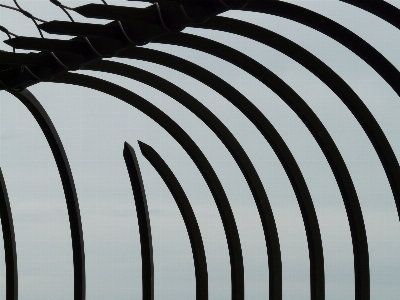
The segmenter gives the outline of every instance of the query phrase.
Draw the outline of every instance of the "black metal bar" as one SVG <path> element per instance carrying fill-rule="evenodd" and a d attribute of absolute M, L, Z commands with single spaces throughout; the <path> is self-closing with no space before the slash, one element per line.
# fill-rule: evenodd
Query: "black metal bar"
<path fill-rule="evenodd" d="M 209 21 L 197 27 L 226 31 L 247 37 L 269 46 L 288 56 L 305 67 L 323 82 L 337 95 L 353 114 L 366 133 L 379 157 L 384 168 L 393 193 L 397 208 L 399 218 L 400 220 L 400 169 L 399 164 L 393 150 L 388 141 L 383 131 L 367 107 L 359 97 L 344 80 L 323 62 L 306 50 L 295 43 L 279 35 L 261 27 L 245 22 L 228 18 L 218 17 L 208 19 Z"/>
<path fill-rule="evenodd" d="M 380 0 L 340 0 L 340 1 L 356 6 L 373 14 L 386 21 L 399 29 L 400 29 L 400 10 L 396 7 L 384 1 Z"/>
<path fill-rule="evenodd" d="M 75 22 L 61 21 L 51 21 L 38 25 L 42 30 L 48 33 L 61 35 L 78 36 L 84 36 L 105 37 L 111 39 L 115 39 L 117 36 L 122 38 L 121 31 L 116 21 L 107 24 L 107 25 L 96 24 Z"/>
<path fill-rule="evenodd" d="M 271 207 L 263 185 L 252 163 L 243 148 L 225 125 L 208 109 L 196 99 L 178 87 L 160 77 L 143 70 L 130 66 L 114 62 L 106 61 L 99 61 L 86 66 L 85 69 L 106 72 L 130 78 L 142 82 L 155 88 L 166 94 L 187 108 L 206 124 L 218 137 L 232 155 L 242 172 L 247 182 L 252 193 L 257 206 L 262 213 L 262 218 L 264 222 L 268 221 L 266 229 L 264 233 L 272 236 L 266 236 L 266 240 L 274 240 L 279 253 L 272 257 L 280 261 L 279 242 L 278 234 Z M 270 250 L 269 253 L 276 253 Z"/>
<path fill-rule="evenodd" d="M 154 37 L 164 33 L 168 30 L 162 26 L 161 21 L 157 22 L 143 23 L 144 22 L 113 21 L 105 25 L 96 24 L 59 21 L 52 21 L 40 25 L 40 27 L 47 32 L 56 34 L 83 37 L 89 36 L 98 39 L 105 39 L 116 40 L 120 43 L 129 45 L 132 45 L 131 41 L 135 42 L 136 45 L 142 45 L 147 43 Z"/>
<path fill-rule="evenodd" d="M 244 270 L 242 253 L 239 236 L 235 220 L 228 199 L 218 178 L 207 159 L 198 147 L 182 128 L 178 125 L 168 116 L 159 109 L 141 97 L 117 85 L 94 77 L 77 74 L 66 73 L 59 75 L 52 80 L 54 82 L 70 84 L 88 87 L 106 93 L 123 101 L 137 108 L 151 118 L 166 130 L 181 145 L 191 158 L 205 179 L 208 186 L 213 196 L 222 220 L 228 245 L 231 267 L 232 295 L 232 300 L 244 300 Z"/>
<path fill-rule="evenodd" d="M 400 195 L 400 180 L 392 180 L 396 178 L 400 179 L 400 169 L 394 153 L 381 128 L 369 110 L 355 92 L 346 84 L 344 80 L 325 64 L 303 48 L 287 39 L 273 32 L 249 23 L 227 18 L 216 17 L 203 24 L 195 27 L 226 31 L 247 37 L 274 48 L 298 62 L 323 81 L 343 102 L 358 120 L 374 146 L 382 162 L 395 195 Z M 344 162 L 338 154 L 327 155 L 342 195 L 348 218 L 353 241 L 353 251 L 355 259 L 355 281 L 356 299 L 362 299 L 362 290 L 369 289 L 369 263 L 367 237 L 360 204 L 353 184 L 350 175 Z M 334 148 L 327 145 L 328 150 L 335 153 Z M 400 199 L 396 198 L 396 204 L 399 210 Z"/>
<path fill-rule="evenodd" d="M 18 300 L 18 281 L 17 258 L 16 245 L 14 228 L 12 214 L 5 182 L 4 179 L 1 168 L 0 169 L 0 215 L 2 227 L 4 247 L 5 253 L 6 275 L 6 300 Z"/>
<path fill-rule="evenodd" d="M 21 101 L 28 109 L 34 117 L 41 128 L 48 142 L 56 162 L 63 186 L 67 207 L 71 232 L 73 260 L 74 270 L 74 300 L 85 300 L 86 294 L 85 264 L 84 245 L 82 226 L 78 200 L 72 174 L 66 154 L 59 136 L 49 116 L 39 102 L 32 94 L 26 89 L 20 92 L 16 92 L 8 91 Z"/>
<path fill-rule="evenodd" d="M 273 149 L 284 168 L 293 187 L 299 202 L 303 202 L 312 201 L 306 184 L 299 167 L 292 154 L 282 138 L 273 126 L 259 110 L 259 109 L 239 92 L 219 77 L 195 64 L 175 56 L 155 50 L 140 48 L 135 48 L 120 52 L 119 57 L 144 60 L 171 68 L 190 76 L 203 83 L 213 89 L 224 97 L 234 105 L 253 123 L 268 142 Z M 270 299 L 282 299 L 282 276 L 279 243 L 280 242 L 274 239 L 278 236 L 271 236 L 271 232 L 267 233 L 269 228 L 267 214 L 258 206 L 267 245 L 268 253 L 270 287 L 269 289 Z"/>
<path fill-rule="evenodd" d="M 279 253 L 272 257 L 280 261 L 279 242 L 278 234 L 271 207 L 263 185 L 250 159 L 240 144 L 229 130 L 213 113 L 196 99 L 183 90 L 162 78 L 146 71 L 134 67 L 119 63 L 107 61 L 99 61 L 86 66 L 85 69 L 106 72 L 130 78 L 141 82 L 151 86 L 166 94 L 187 108 L 207 125 L 217 136 L 229 151 L 241 170 L 249 186 L 256 204 L 259 209 L 262 213 L 262 218 L 265 223 L 268 219 L 267 227 L 265 231 L 266 240 L 274 240 Z M 269 253 L 276 253 L 270 250 Z"/>
<path fill-rule="evenodd" d="M 83 55 L 86 60 L 91 60 L 96 58 L 98 53 L 96 50 L 93 50 L 93 45 L 105 55 L 112 55 L 117 51 L 127 47 L 127 42 L 123 43 L 115 39 L 91 38 L 90 44 L 83 38 L 76 38 L 72 40 L 64 40 L 30 37 L 17 37 L 4 41 L 5 43 L 15 48 L 20 49 L 41 51 L 50 52 L 55 52 L 59 51 L 66 52 L 77 55 Z M 80 65 L 85 61 L 79 61 Z"/>
<path fill-rule="evenodd" d="M 138 221 L 140 239 L 142 263 L 142 300 L 154 300 L 154 274 L 153 251 L 151 229 L 150 219 L 145 191 L 139 165 L 136 156 L 134 149 L 125 141 L 123 154 L 129 175 L 133 192 L 137 215 Z"/>
<path fill-rule="evenodd" d="M 196 282 L 196 300 L 208 300 L 208 277 L 206 257 L 202 237 L 194 212 L 186 195 L 179 182 L 167 164 L 152 147 L 139 141 L 139 146 L 144 157 L 149 161 L 159 174 L 169 189 L 179 209 L 185 224 L 191 245 L 195 270 Z"/>
<path fill-rule="evenodd" d="M 273 73 L 257 62 L 242 53 L 220 43 L 204 38 L 188 34 L 180 33 L 170 33 L 154 40 L 153 42 L 177 45 L 191 48 L 208 53 L 230 62 L 247 72 L 259 80 L 277 94 L 295 111 L 310 130 L 315 135 L 323 134 L 329 136 L 329 133 L 325 129 L 321 123 L 314 125 L 319 121 L 313 112 L 301 98 L 283 81 Z M 324 264 L 322 241 L 316 213 L 311 198 L 303 198 L 297 197 L 302 215 L 308 242 L 310 262 L 311 300 L 317 300 L 324 299 L 325 295 Z"/>
<path fill-rule="evenodd" d="M 155 50 L 140 48 L 133 48 L 120 53 L 118 57 L 143 60 L 159 64 L 174 69 L 194 78 L 205 84 L 223 96 L 240 110 L 256 126 L 273 148 L 285 169 L 292 184 L 297 187 L 297 191 L 300 191 L 301 197 L 310 197 L 306 184 L 299 168 L 290 151 L 279 134 L 260 111 L 247 99 L 234 88 L 217 76 L 193 63 L 172 55 Z M 277 226 L 273 223 L 274 219 L 270 217 L 267 208 L 262 202 L 258 207 L 268 251 L 269 275 L 269 299 L 282 299 L 282 269 L 278 235 L 276 230 L 270 230 Z"/>
<path fill-rule="evenodd" d="M 23 65 L 36 66 L 47 67 L 54 66 L 54 59 L 51 55 L 47 54 L 25 53 L 13 53 L 0 51 L 0 64 L 13 65 Z"/>
<path fill-rule="evenodd" d="M 4 41 L 5 44 L 9 45 L 18 49 L 45 51 L 55 51 L 78 52 L 88 52 L 88 47 L 86 43 L 82 41 L 63 40 L 42 38 L 32 37 L 25 37 L 22 36 L 13 38 Z"/>
<path fill-rule="evenodd" d="M 369 44 L 348 29 L 337 23 L 319 14 L 296 5 L 280 1 L 262 1 L 258 0 L 248 4 L 243 10 L 274 15 L 292 20 L 317 30 L 337 41 L 361 58 L 375 70 L 392 88 L 400 97 L 400 73 L 385 57 Z"/>
<path fill-rule="evenodd" d="M 74 11 L 88 18 L 94 18 L 114 20 L 127 20 L 132 21 L 151 22 L 151 23 L 159 21 L 159 17 L 158 10 L 156 5 L 151 5 L 145 8 L 140 8 L 119 6 L 98 4 L 88 4 L 74 8 Z"/>

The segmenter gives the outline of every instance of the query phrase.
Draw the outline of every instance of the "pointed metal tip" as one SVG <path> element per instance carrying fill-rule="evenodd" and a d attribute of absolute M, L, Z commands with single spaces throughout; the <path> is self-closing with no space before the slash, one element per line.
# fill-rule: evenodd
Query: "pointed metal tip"
<path fill-rule="evenodd" d="M 95 5 L 97 4 L 88 4 L 80 6 L 74 8 L 73 10 L 78 13 L 82 15 L 84 15 L 90 12 L 91 8 L 91 6 Z"/>
<path fill-rule="evenodd" d="M 129 150 L 133 149 L 131 145 L 126 141 L 124 143 L 124 150 Z"/>
<path fill-rule="evenodd" d="M 139 147 L 141 151 L 141 152 L 146 158 L 146 155 L 150 152 L 155 152 L 155 150 L 149 145 L 142 142 L 138 140 Z"/>
<path fill-rule="evenodd" d="M 58 21 L 48 21 L 50 22 L 46 22 L 38 25 L 38 27 L 46 32 L 48 32 L 48 30 L 51 30 L 54 26 L 54 24 Z"/>
<path fill-rule="evenodd" d="M 8 39 L 3 41 L 4 43 L 10 46 L 14 46 L 14 41 L 13 43 L 14 38 L 10 39 Z"/>
<path fill-rule="evenodd" d="M 76 7 L 73 10 L 78 13 L 84 16 L 86 15 L 90 16 L 94 14 L 96 15 L 100 12 L 102 12 L 106 11 L 106 12 L 116 6 L 111 5 L 107 5 L 91 3 Z"/>
<path fill-rule="evenodd" d="M 139 148 L 142 150 L 143 153 L 143 148 L 149 148 L 150 146 L 144 143 L 139 140 L 138 141 Z"/>

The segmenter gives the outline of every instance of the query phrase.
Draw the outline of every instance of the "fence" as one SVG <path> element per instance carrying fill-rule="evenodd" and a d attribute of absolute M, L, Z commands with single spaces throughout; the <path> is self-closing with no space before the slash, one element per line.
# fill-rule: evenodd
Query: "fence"
<path fill-rule="evenodd" d="M 205 124 L 225 147 L 233 159 L 226 162 L 237 164 L 237 175 L 245 180 L 241 187 L 248 191 L 258 215 L 251 215 L 259 221 L 264 248 L 263 258 L 268 264 L 267 279 L 260 284 L 267 287 L 268 292 L 255 298 L 281 299 L 285 294 L 281 242 L 282 238 L 268 191 L 261 160 L 256 164 L 249 153 L 251 147 L 242 142 L 225 123 L 232 117 L 220 116 L 205 104 L 206 100 L 189 94 L 192 84 L 173 84 L 168 78 L 122 62 L 140 60 L 166 67 L 186 75 L 209 88 L 227 100 L 264 143 L 256 152 L 265 151 L 267 144 L 286 174 L 299 208 L 306 238 L 309 263 L 309 294 L 311 299 L 325 299 L 326 291 L 326 261 L 317 207 L 302 167 L 307 161 L 300 163 L 299 154 L 294 154 L 289 142 L 270 120 L 273 116 L 254 103 L 238 86 L 248 82 L 240 78 L 233 84 L 196 63 L 156 49 L 172 45 L 191 49 L 189 56 L 200 51 L 230 63 L 257 80 L 259 85 L 270 90 L 288 109 L 287 116 L 298 119 L 294 126 L 301 126 L 314 140 L 301 136 L 298 145 L 316 143 L 323 155 L 324 163 L 318 157 L 310 164 L 329 165 L 340 194 L 334 201 L 342 201 L 351 238 L 354 271 L 351 297 L 370 300 L 372 291 L 370 257 L 364 211 L 372 208 L 367 202 L 362 212 L 362 193 L 356 186 L 354 176 L 336 140 L 338 133 L 331 131 L 316 111 L 317 105 L 306 101 L 303 96 L 269 68 L 268 63 L 258 61 L 238 50 L 211 39 L 181 31 L 187 28 L 210 35 L 209 30 L 231 33 L 263 44 L 290 58 L 324 84 L 337 102 L 341 100 L 348 111 L 358 123 L 376 154 L 384 171 L 379 177 L 387 178 L 392 195 L 387 201 L 399 216 L 400 172 L 393 141 L 381 127 L 384 120 L 377 121 L 371 108 L 360 95 L 372 85 L 384 85 L 385 93 L 399 94 L 399 71 L 384 55 L 344 26 L 309 9 L 281 1 L 210 1 L 206 3 L 195 1 L 165 1 L 150 3 L 146 7 L 122 6 L 103 3 L 68 7 L 57 1 L 51 1 L 71 20 L 46 22 L 27 12 L 16 1 L 13 7 L 2 7 L 20 13 L 32 21 L 40 34 L 37 38 L 14 35 L 4 27 L 2 31 L 11 37 L 4 42 L 13 48 L 13 52 L 0 52 L 0 81 L 4 90 L 19 100 L 29 111 L 43 132 L 54 157 L 61 180 L 67 207 L 72 245 L 74 299 L 84 299 L 86 294 L 85 253 L 84 242 L 85 232 L 72 171 L 63 143 L 50 116 L 29 89 L 46 84 L 53 86 L 75 85 L 82 89 L 89 88 L 116 98 L 136 109 L 169 135 L 168 142 L 182 148 L 180 153 L 188 156 L 186 168 L 200 173 L 215 203 L 228 248 L 231 298 L 239 300 L 245 298 L 245 264 L 243 248 L 243 232 L 238 227 L 239 222 L 232 199 L 235 195 L 228 196 L 227 183 L 217 171 L 209 156 L 184 126 L 175 121 L 161 104 L 156 105 L 138 92 L 121 86 L 123 82 L 96 78 L 92 74 L 101 72 L 141 82 L 169 96 Z M 174 167 L 164 159 L 163 144 L 149 144 L 146 137 L 135 144 L 124 142 L 123 155 L 133 193 L 140 241 L 142 294 L 143 299 L 155 299 L 155 269 L 151 225 L 157 215 L 149 211 L 145 193 L 147 179 L 140 174 L 152 166 L 167 187 L 177 205 L 187 232 L 193 257 L 196 299 L 208 299 L 210 282 L 205 247 L 197 211 L 192 206 L 182 175 L 174 175 Z M 360 82 L 360 87 L 354 88 L 327 63 L 290 39 L 263 27 L 228 17 L 231 9 L 238 17 L 242 12 L 261 19 L 271 15 L 296 22 L 299 28 L 304 25 L 329 37 L 357 56 L 385 82 Z M 6 177 L 1 181 L 2 191 L 1 215 L 6 263 L 6 299 L 17 299 L 18 289 L 16 236 L 11 212 L 13 199 L 7 200 Z M 342 1 L 342 10 L 359 11 L 363 17 L 371 13 L 389 26 L 400 29 L 399 9 L 383 1 Z M 85 21 L 76 22 L 72 14 L 82 15 Z M 396 299 L 396 289 L 383 297 Z M 92 19 L 107 20 L 102 24 L 91 23 Z M 384 289 L 376 290 L 373 295 L 384 295 Z M 392 279 L 398 279 L 399 271 L 393 271 Z M 158 133 L 152 141 L 156 143 L 161 138 Z M 398 267 L 398 260 L 394 257 L 391 263 Z M 375 243 L 385 247 L 385 239 Z M 321 190 L 331 191 L 328 187 L 320 186 Z M 342 134 L 351 129 L 343 126 Z M 313 87 L 305 87 L 303 94 Z M 117 147 L 123 148 L 118 138 Z M 370 157 L 360 159 L 367 163 Z M 26 53 L 19 49 L 37 52 Z M 52 35 L 44 38 L 44 32 Z M 271 97 L 268 93 L 260 96 Z"/>

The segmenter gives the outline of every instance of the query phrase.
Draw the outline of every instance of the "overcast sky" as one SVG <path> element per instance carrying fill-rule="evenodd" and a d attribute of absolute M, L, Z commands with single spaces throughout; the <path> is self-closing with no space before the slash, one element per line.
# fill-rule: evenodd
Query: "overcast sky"
<path fill-rule="evenodd" d="M 138 139 L 153 147 L 169 165 L 179 180 L 191 202 L 201 230 L 206 251 L 209 277 L 210 300 L 230 300 L 230 270 L 227 246 L 222 225 L 213 199 L 202 176 L 186 153 L 168 133 L 148 117 L 122 101 L 96 91 L 80 87 L 51 83 L 40 83 L 29 88 L 48 112 L 62 140 L 73 174 L 79 200 L 85 244 L 88 300 L 141 299 L 141 269 L 140 248 L 136 215 L 130 182 L 122 154 L 125 140 L 135 148 L 144 181 L 151 219 L 155 268 L 155 299 L 195 299 L 195 279 L 191 250 L 185 227 L 176 204 L 159 175 L 141 154 L 137 144 Z M 73 274 L 70 232 L 64 196 L 57 169 L 49 147 L 38 125 L 25 107 L 9 93 L 0 91 L 0 163 L 8 190 L 14 221 L 17 248 L 20 300 L 57 299 L 73 299 Z M 235 48 L 257 60 L 284 80 L 302 97 L 317 114 L 333 137 L 349 169 L 359 196 L 367 231 L 370 259 L 371 281 L 371 299 L 397 299 L 400 294 L 400 227 L 392 193 L 380 162 L 370 142 L 357 121 L 333 92 L 306 69 L 277 51 L 247 39 L 230 34 L 187 28 L 186 32 L 208 37 Z M 146 47 L 174 54 L 200 65 L 232 84 L 260 109 L 281 134 L 299 164 L 312 195 L 321 230 L 325 259 L 326 299 L 354 299 L 353 257 L 349 227 L 341 195 L 325 157 L 310 133 L 290 108 L 268 88 L 240 69 L 210 55 L 178 47 L 149 43 Z M 291 185 L 277 157 L 255 127 L 230 103 L 208 87 L 185 75 L 165 67 L 135 60 L 113 59 L 154 73 L 183 88 L 208 107 L 233 133 L 250 157 L 263 183 L 274 213 L 281 245 L 283 270 L 283 299 L 309 299 L 309 264 L 306 237 L 300 211 Z M 220 179 L 230 201 L 239 230 L 244 255 L 246 300 L 268 299 L 268 269 L 265 243 L 255 203 L 244 178 L 233 158 L 211 130 L 196 117 L 171 98 L 152 88 L 132 80 L 97 72 L 79 72 L 108 80 L 139 94 L 171 116 L 196 142 L 209 160 Z M 400 102 L 397 95 L 376 72 L 349 50 L 319 32 L 283 18 L 247 12 L 234 11 L 223 14 L 268 28 L 301 45 L 326 63 L 348 83 L 367 105 L 381 126 L 398 158 L 400 153 Z M 380 51 L 396 68 L 400 70 L 400 32 L 391 25 L 368 13 L 343 2 L 319 1 L 289 1 L 325 15 L 353 31 Z M 17 35 L 38 36 L 38 32 L 31 21 L 19 13 L 0 8 L 0 24 Z M 21 1 L 20 5 L 34 15 L 45 20 L 68 20 L 62 11 L 48 1 L 35 0 Z M 0 299 L 5 299 L 5 262 L 0 264 L 1 284 Z M 144 7 L 148 4 L 108 0 L 109 4 Z M 92 2 L 64 0 L 64 4 L 73 7 Z M 71 14 L 76 21 L 105 22 L 85 19 L 76 14 Z M 0 50 L 11 51 L 10 47 L 1 43 Z M 400 8 L 400 1 L 387 1 Z M 4 250 L 0 247 L 0 257 L 4 257 Z M 1 2 L 13 6 L 13 1 Z"/>

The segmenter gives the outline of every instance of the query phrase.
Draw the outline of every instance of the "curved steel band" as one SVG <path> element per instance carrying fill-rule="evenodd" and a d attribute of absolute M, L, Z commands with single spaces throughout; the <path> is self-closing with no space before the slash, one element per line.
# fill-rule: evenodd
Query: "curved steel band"
<path fill-rule="evenodd" d="M 341 192 L 346 209 L 352 235 L 355 271 L 355 295 L 357 300 L 366 300 L 370 299 L 369 284 L 369 260 L 367 240 L 363 218 L 358 198 L 348 170 L 333 140 L 318 118 L 302 99 L 285 83 L 270 71 L 241 53 L 215 42 L 185 34 L 167 34 L 152 41 L 190 47 L 217 56 L 234 64 L 252 75 L 270 88 L 282 98 L 300 118 L 313 135 L 330 164 Z M 318 222 L 309 192 L 300 170 L 291 153 L 280 136 L 261 112 L 242 95 L 221 79 L 199 67 L 181 59 L 155 51 L 135 48 L 119 53 L 120 57 L 136 58 L 156 62 L 178 70 L 203 82 L 224 96 L 247 116 L 270 143 L 285 169 L 295 191 L 303 217 L 309 245 L 311 272 L 311 299 L 324 299 L 324 267 L 322 245 Z M 240 21 L 219 17 L 211 17 L 207 22 L 191 26 L 235 33 L 268 45 L 289 56 L 311 71 L 336 93 L 357 119 L 372 143 L 382 163 L 391 186 L 400 219 L 400 168 L 394 153 L 381 128 L 363 102 L 341 78 L 322 62 L 304 49 L 290 41 L 265 29 Z M 88 68 L 114 73 L 132 78 L 153 86 L 174 98 L 193 112 L 215 132 L 234 157 L 246 178 L 258 207 L 267 244 L 270 273 L 270 299 L 278 300 L 282 299 L 282 270 L 278 236 L 272 212 L 262 184 L 251 162 L 240 145 L 226 127 L 198 101 L 177 87 L 156 76 L 134 68 L 108 62 L 94 62 Z M 243 264 L 239 238 L 231 209 L 218 179 L 200 150 L 181 128 L 160 111 L 148 104 L 143 104 L 145 100 L 112 84 L 82 75 L 63 74 L 57 77 L 54 82 L 72 83 L 96 89 L 117 97 L 141 110 L 166 129 L 185 149 L 204 176 L 217 204 L 224 226 L 228 242 L 232 271 L 232 299 L 244 299 Z M 272 14 L 293 20 L 320 31 L 342 44 L 365 61 L 400 95 L 400 73 L 388 60 L 366 42 L 342 26 L 325 17 L 295 5 L 277 1 L 262 1 L 258 0 L 248 4 L 244 10 Z M 75 299 L 84 299 L 85 292 L 83 243 L 78 204 L 69 165 L 60 141 L 49 118 L 44 111 L 36 112 L 43 120 L 35 116 L 47 138 L 57 162 L 65 191 L 73 241 L 75 282 Z M 384 1 L 340 0 L 373 13 L 400 29 L 399 10 Z M 124 152 L 126 159 L 135 162 L 133 149 L 126 146 Z M 150 224 L 148 219 L 139 223 L 147 224 L 147 244 L 151 246 Z M 25 90 L 21 93 L 9 92 L 28 98 L 34 96 Z M 141 143 L 141 148 L 148 155 L 152 152 Z M 61 66 L 69 70 L 55 55 L 51 53 Z M 57 159 L 53 147 L 58 148 L 61 153 Z M 143 184 L 141 186 L 142 202 L 145 203 Z M 76 196 L 69 199 L 66 192 L 70 188 L 69 194 Z M 131 41 L 120 24 L 121 29 L 127 39 Z M 158 165 L 165 162 L 158 156 Z M 128 97 L 136 98 L 137 102 L 128 100 Z M 163 165 L 165 175 L 169 166 Z M 64 174 L 59 164 L 64 164 Z M 63 176 L 69 177 L 69 184 Z M 99 54 L 87 41 L 94 51 Z M 154 152 L 153 157 L 159 155 Z"/>
<path fill-rule="evenodd" d="M 227 241 L 231 265 L 232 295 L 233 300 L 244 300 L 244 270 L 242 253 L 239 236 L 234 217 L 228 200 L 221 184 L 218 178 L 207 159 L 198 147 L 179 125 L 178 125 L 162 111 L 141 97 L 115 84 L 93 77 L 77 74 L 65 73 L 56 77 L 51 81 L 56 82 L 88 87 L 108 94 L 117 98 L 135 107 L 147 115 L 161 126 L 181 145 L 191 158 L 205 179 L 208 186 L 213 196 L 221 217 L 224 228 Z"/>
<path fill-rule="evenodd" d="M 297 112 L 302 120 L 310 130 L 312 122 L 318 120 L 313 112 L 301 98 L 285 83 L 278 77 L 260 64 L 246 56 L 240 52 L 216 42 L 204 38 L 182 33 L 171 33 L 153 40 L 153 42 L 177 45 L 191 48 L 205 52 L 230 62 L 247 72 L 259 80 L 282 98 L 293 109 L 299 105 Z M 307 237 L 309 250 L 310 264 L 311 299 L 324 299 L 325 292 L 324 273 L 324 263 L 322 243 L 317 217 L 311 197 L 300 197 L 307 194 L 308 190 L 302 195 L 300 191 L 295 189 L 297 186 L 293 184 L 297 198 L 302 215 Z M 318 135 L 325 129 L 320 122 L 317 132 L 311 132 Z M 303 114 L 302 109 L 308 107 L 307 114 Z M 329 133 L 325 130 L 328 137 Z"/>
<path fill-rule="evenodd" d="M 10 92 L 22 102 L 28 109 L 36 120 L 44 134 L 48 142 L 56 162 L 63 186 L 67 207 L 71 232 L 74 270 L 74 300 L 84 300 L 86 293 L 85 264 L 84 245 L 81 219 L 78 200 L 73 178 L 67 157 L 59 136 L 51 120 L 44 109 L 36 98 L 26 89 L 21 92 Z"/>
<path fill-rule="evenodd" d="M 295 21 L 321 32 L 340 43 L 361 58 L 375 70 L 392 88 L 400 97 L 400 86 L 398 83 L 400 80 L 400 73 L 385 57 L 369 44 L 346 28 L 339 24 L 321 15 L 304 8 L 289 3 L 278 1 L 261 1 L 257 0 L 248 4 L 243 10 L 275 15 Z"/>
<path fill-rule="evenodd" d="M 356 6 L 373 14 L 386 21 L 394 26 L 400 30 L 400 10 L 396 7 L 384 1 L 368 0 L 339 0 L 339 1 L 350 4 Z"/>
<path fill-rule="evenodd" d="M 139 141 L 139 146 L 143 155 L 152 165 L 166 184 L 172 195 L 179 209 L 185 224 L 191 245 L 195 270 L 196 284 L 196 300 L 208 300 L 208 277 L 206 257 L 202 237 L 195 215 L 188 199 L 179 182 L 169 167 L 156 151 L 151 147 Z"/>
<path fill-rule="evenodd" d="M 137 214 L 141 248 L 142 266 L 142 300 L 154 300 L 154 272 L 153 251 L 150 219 L 143 181 L 134 149 L 127 143 L 125 143 L 123 153 L 124 158 L 130 178 Z"/>
<path fill-rule="evenodd" d="M 114 74 L 127 77 L 144 83 L 157 89 L 179 102 L 193 113 L 207 125 L 217 136 L 226 147 L 233 157 L 241 170 L 247 182 L 252 193 L 257 206 L 263 215 L 263 219 L 269 220 L 270 227 L 265 233 L 272 232 L 271 236 L 277 241 L 277 249 L 279 249 L 279 241 L 276 226 L 270 205 L 262 183 L 252 163 L 243 148 L 229 130 L 212 112 L 196 99 L 183 90 L 160 77 L 143 70 L 130 66 L 118 63 L 106 61 L 99 61 L 86 66 L 85 69 L 96 71 L 108 72 Z M 277 256 L 280 260 L 280 251 Z"/>
<path fill-rule="evenodd" d="M 3 235 L 4 249 L 5 253 L 6 275 L 6 300 L 18 300 L 18 281 L 17 258 L 16 245 L 14 228 L 12 214 L 5 182 L 1 168 L 0 169 L 0 215 Z"/>
<path fill-rule="evenodd" d="M 311 11 L 292 4 L 281 2 L 266 2 L 256 1 L 249 4 L 244 10 L 276 15 L 285 18 L 295 21 L 319 31 L 340 43 L 361 58 L 377 72 L 392 88 L 400 96 L 400 73 L 387 59 L 370 45 L 353 33 L 342 26 L 329 19 Z M 352 111 L 370 138 L 373 145 L 379 156 L 389 181 L 395 201 L 400 220 L 400 167 L 395 155 L 386 138 L 379 126 L 372 116 L 369 114 L 364 105 L 359 102 L 359 106 Z M 386 14 L 382 12 L 378 15 L 382 17 Z M 373 123 L 366 122 L 367 119 Z"/>
<path fill-rule="evenodd" d="M 392 149 L 379 125 L 363 102 L 353 90 L 332 70 L 320 60 L 300 46 L 277 34 L 263 28 L 248 23 L 227 18 L 216 17 L 211 19 L 207 24 L 196 26 L 199 27 L 224 31 L 242 35 L 274 48 L 295 60 L 306 68 L 327 85 L 344 103 L 358 120 L 374 146 L 381 160 L 388 160 L 389 156 L 389 162 L 397 161 Z M 367 264 L 362 262 L 368 261 L 368 253 L 366 232 L 360 205 L 355 189 L 348 171 L 342 159 L 331 165 L 343 197 L 343 200 L 346 208 L 353 241 L 355 260 L 356 293 L 357 297 L 361 297 L 361 290 L 369 289 L 369 280 L 365 277 L 369 270 Z M 336 175 L 338 172 L 342 173 L 341 178 Z"/>
<path fill-rule="evenodd" d="M 309 129 L 320 146 L 326 157 L 331 167 L 340 188 L 346 208 L 352 234 L 354 255 L 355 273 L 355 287 L 357 299 L 369 299 L 369 260 L 368 247 L 365 227 L 358 198 L 349 173 L 345 164 L 335 144 L 326 129 L 317 117 L 303 100 L 288 86 L 267 69 L 239 52 L 215 42 L 212 42 L 206 39 L 179 33 L 159 38 L 155 41 L 189 47 L 206 52 L 226 60 L 232 63 L 246 71 L 261 81 L 274 91 L 287 103 Z M 318 298 L 315 290 L 314 296 Z M 323 297 L 322 291 L 319 297 Z"/>
<path fill-rule="evenodd" d="M 213 89 L 224 97 L 234 105 L 251 121 L 270 144 L 274 150 L 285 169 L 298 197 L 309 200 L 299 200 L 302 201 L 312 201 L 305 182 L 300 170 L 290 151 L 281 137 L 272 125 L 265 117 L 251 102 L 235 89 L 224 81 L 210 72 L 190 62 L 169 54 L 154 50 L 139 48 L 135 48 L 120 53 L 119 57 L 131 58 L 143 60 L 163 65 L 181 72 L 193 77 Z M 268 252 L 270 286 L 269 291 L 270 295 L 270 299 L 282 299 L 282 271 L 278 235 L 269 229 L 276 227 L 274 223 L 270 224 L 271 220 L 262 208 L 262 204 L 258 207 L 263 226 Z"/>

